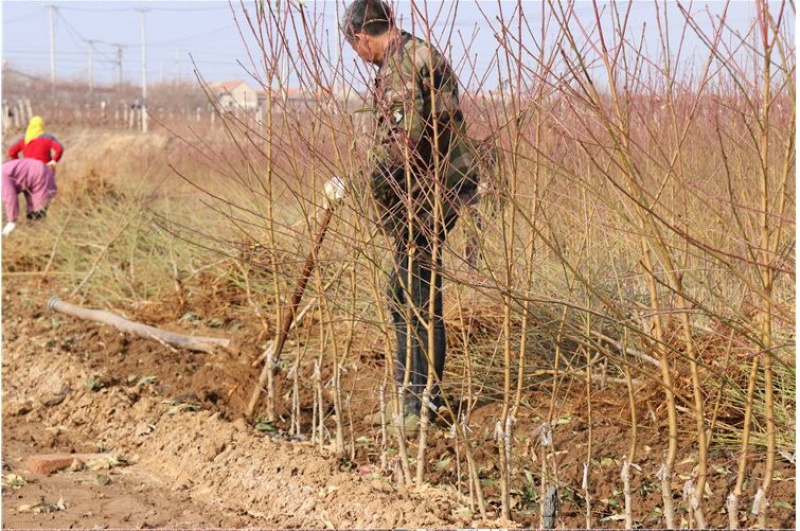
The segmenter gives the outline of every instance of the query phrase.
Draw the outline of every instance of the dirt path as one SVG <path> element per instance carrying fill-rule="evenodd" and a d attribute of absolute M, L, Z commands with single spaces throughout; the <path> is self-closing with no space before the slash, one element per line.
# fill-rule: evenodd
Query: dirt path
<path fill-rule="evenodd" d="M 27 471 L 21 462 L 25 456 L 52 450 L 43 448 L 44 444 L 24 444 L 14 436 L 4 438 L 4 475 L 15 473 L 26 478 L 27 484 L 13 487 L 3 486 L 3 526 L 14 528 L 107 528 L 188 527 L 195 528 L 208 526 L 223 527 L 238 527 L 251 524 L 252 520 L 230 513 L 215 513 L 202 504 L 193 501 L 190 496 L 179 492 L 167 492 L 147 474 L 143 473 L 134 466 L 106 471 L 91 471 L 63 472 L 48 476 L 38 476 Z M 55 445 L 56 450 L 64 450 L 71 445 L 60 439 Z M 57 505 L 61 499 L 65 509 L 51 512 Z M 31 433 L 31 441 L 36 439 Z"/>

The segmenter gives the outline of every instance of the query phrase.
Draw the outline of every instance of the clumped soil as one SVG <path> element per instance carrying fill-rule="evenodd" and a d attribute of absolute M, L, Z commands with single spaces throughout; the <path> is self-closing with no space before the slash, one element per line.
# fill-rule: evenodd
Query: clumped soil
<path fill-rule="evenodd" d="M 205 355 L 176 350 L 154 341 L 128 336 L 108 327 L 46 312 L 44 302 L 59 290 L 52 283 L 39 290 L 35 279 L 11 275 L 3 279 L 3 473 L 24 479 L 3 487 L 3 526 L 16 528 L 121 527 L 276 527 L 287 528 L 492 527 L 537 527 L 543 454 L 533 432 L 550 410 L 551 390 L 547 384 L 529 394 L 515 426 L 512 497 L 514 523 L 499 520 L 497 450 L 492 431 L 501 406 L 495 400 L 479 404 L 471 419 L 474 453 L 491 517 L 484 521 L 470 509 L 464 459 L 445 428 L 432 431 L 426 486 L 402 486 L 392 471 L 380 471 L 379 430 L 363 423 L 364 417 L 377 410 L 376 390 L 384 376 L 380 349 L 364 338 L 355 342 L 356 357 L 342 382 L 346 396 L 352 391 L 352 424 L 345 418 L 346 456 L 337 456 L 333 447 L 283 435 L 289 424 L 283 421 L 263 432 L 241 420 L 260 369 L 252 367 L 266 336 L 263 322 L 244 317 L 241 308 L 226 307 L 223 297 L 198 290 L 190 300 L 166 300 L 113 310 L 127 317 L 180 332 L 234 337 L 234 348 Z M 593 393 L 592 458 L 588 481 L 594 527 L 622 527 L 619 517 L 624 506 L 620 469 L 630 447 L 630 414 L 624 387 L 606 387 Z M 560 502 L 559 525 L 585 527 L 586 494 L 581 487 L 589 433 L 586 398 L 578 383 L 565 387 L 556 405 L 555 456 L 548 459 L 548 474 L 557 469 Z M 662 528 L 660 485 L 655 478 L 667 445 L 667 425 L 654 421 L 662 404 L 661 394 L 655 393 L 636 404 L 640 423 L 637 466 L 632 475 L 636 525 Z M 105 471 L 62 471 L 49 476 L 34 476 L 24 466 L 25 457 L 39 453 L 97 452 L 109 451 L 128 462 Z M 736 453 L 714 447 L 706 503 L 709 526 L 727 526 L 724 502 L 735 480 Z M 773 527 L 795 527 L 795 467 L 781 459 L 777 463 L 769 525 Z M 679 519 L 687 519 L 680 491 L 696 465 L 697 448 L 682 444 L 673 487 Z M 760 480 L 764 465 L 754 462 L 742 501 L 741 524 L 753 525 L 755 519 L 746 513 Z M 302 378 L 301 401 L 305 434 L 311 421 L 311 378 Z M 64 509 L 36 512 L 30 507 L 55 507 L 61 498 Z M 330 367 L 323 367 L 323 380 L 330 378 Z M 311 355 L 302 369 L 310 372 Z"/>
<path fill-rule="evenodd" d="M 15 527 L 199 527 L 392 527 L 400 525 L 439 527 L 450 525 L 458 504 L 453 489 L 428 488 L 423 498 L 411 491 L 399 491 L 388 482 L 341 465 L 339 459 L 321 454 L 311 443 L 261 435 L 239 418 L 257 370 L 250 367 L 253 358 L 240 353 L 193 354 L 170 349 L 158 343 L 126 336 L 102 326 L 44 313 L 33 301 L 20 301 L 7 281 L 4 300 L 3 413 L 4 473 L 20 475 L 28 483 L 3 489 L 4 526 Z M 94 472 L 59 472 L 49 477 L 33 476 L 24 466 L 25 457 L 38 453 L 96 452 L 100 449 L 111 451 L 129 463 L 106 472 L 110 482 L 102 485 Z M 67 509 L 42 514 L 18 509 L 44 502 L 55 505 L 61 497 Z"/>

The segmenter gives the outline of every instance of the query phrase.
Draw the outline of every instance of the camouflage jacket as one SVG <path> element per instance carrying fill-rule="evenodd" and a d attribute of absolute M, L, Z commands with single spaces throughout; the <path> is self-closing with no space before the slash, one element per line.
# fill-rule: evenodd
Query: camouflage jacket
<path fill-rule="evenodd" d="M 407 226 L 408 212 L 412 212 L 418 222 L 430 227 L 435 201 L 435 182 L 440 183 L 442 209 L 440 219 L 443 224 L 457 213 L 461 197 L 471 194 L 477 185 L 477 175 L 473 156 L 474 150 L 466 136 L 466 126 L 459 105 L 459 91 L 457 78 L 447 60 L 428 43 L 404 32 L 391 43 L 375 80 L 374 111 L 376 122 L 373 160 L 372 191 L 378 205 L 380 216 L 387 230 L 394 231 Z"/>

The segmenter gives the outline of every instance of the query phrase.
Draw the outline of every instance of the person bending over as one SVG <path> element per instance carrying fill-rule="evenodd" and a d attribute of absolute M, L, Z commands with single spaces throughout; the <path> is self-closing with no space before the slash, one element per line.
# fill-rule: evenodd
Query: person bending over
<path fill-rule="evenodd" d="M 34 116 L 30 121 L 27 127 L 25 135 L 9 148 L 8 155 L 10 159 L 24 158 L 37 160 L 49 166 L 51 170 L 55 171 L 56 164 L 61 158 L 64 151 L 64 147 L 55 137 L 44 132 L 44 121 L 42 117 L 38 116 Z"/>
<path fill-rule="evenodd" d="M 19 212 L 18 197 L 20 193 L 24 195 L 26 202 L 27 219 L 32 220 L 43 219 L 46 215 L 47 207 L 56 193 L 55 179 L 52 170 L 44 163 L 36 159 L 24 158 L 5 162 L 2 166 L 2 196 L 6 219 L 7 223 L 2 231 L 2 235 L 7 235 L 14 230 Z"/>

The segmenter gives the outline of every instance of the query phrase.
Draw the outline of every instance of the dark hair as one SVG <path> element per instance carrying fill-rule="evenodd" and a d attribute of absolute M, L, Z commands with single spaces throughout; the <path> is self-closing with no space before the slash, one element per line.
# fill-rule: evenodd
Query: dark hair
<path fill-rule="evenodd" d="M 394 24 L 391 8 L 384 0 L 354 0 L 346 9 L 341 22 L 341 29 L 348 41 L 352 41 L 357 33 L 365 33 L 369 35 L 381 35 L 390 29 Z"/>

